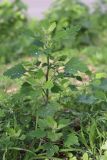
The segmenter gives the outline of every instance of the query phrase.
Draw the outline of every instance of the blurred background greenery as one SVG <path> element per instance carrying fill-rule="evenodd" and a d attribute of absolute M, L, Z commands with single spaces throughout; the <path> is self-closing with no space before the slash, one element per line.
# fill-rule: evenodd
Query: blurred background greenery
<path fill-rule="evenodd" d="M 28 17 L 27 12 L 27 8 L 25 4 L 20 0 L 15 0 L 12 2 L 5 0 L 0 3 L 0 63 L 8 63 L 16 60 L 22 58 L 22 56 L 29 56 L 31 52 L 31 47 L 34 41 L 34 35 L 41 31 L 41 28 L 43 23 L 47 23 L 55 21 L 57 21 L 57 28 L 56 33 L 58 30 L 58 28 L 65 27 L 72 25 L 80 25 L 81 28 L 78 33 L 77 38 L 74 44 L 70 42 L 69 43 L 63 42 L 64 43 L 57 46 L 59 49 L 64 48 L 74 48 L 81 52 L 85 55 L 92 58 L 93 61 L 95 59 L 103 63 L 105 63 L 106 59 L 106 44 L 107 38 L 106 40 L 107 30 L 107 12 L 105 8 L 102 9 L 102 6 L 105 6 L 107 2 L 103 0 L 98 1 L 98 0 L 94 3 L 93 8 L 93 12 L 90 12 L 90 10 L 87 5 L 77 0 L 66 0 L 54 1 L 53 5 L 51 7 L 45 15 L 44 19 L 40 20 L 35 20 Z M 38 27 L 39 25 L 39 30 L 37 29 Z"/>

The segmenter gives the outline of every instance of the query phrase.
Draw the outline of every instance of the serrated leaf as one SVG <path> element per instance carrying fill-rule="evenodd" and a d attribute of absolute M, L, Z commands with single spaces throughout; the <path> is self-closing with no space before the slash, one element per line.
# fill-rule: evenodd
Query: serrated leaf
<path fill-rule="evenodd" d="M 9 69 L 5 72 L 4 71 L 4 76 L 7 76 L 11 78 L 12 79 L 14 79 L 22 77 L 26 71 L 23 66 L 22 64 L 17 64 L 19 65 L 16 65 L 13 67 Z"/>
<path fill-rule="evenodd" d="M 57 128 L 57 124 L 55 120 L 54 121 L 53 117 L 48 117 L 44 119 L 39 119 L 38 124 L 40 128 L 44 129 L 49 128 L 56 129 Z"/>
<path fill-rule="evenodd" d="M 55 41 L 58 41 L 62 39 L 63 40 L 74 40 L 76 36 L 78 31 L 80 28 L 80 26 L 71 26 L 71 27 L 66 29 L 60 30 L 59 30 L 55 36 Z"/>
<path fill-rule="evenodd" d="M 61 133 L 57 133 L 49 131 L 47 137 L 53 142 L 60 140 L 60 138 L 61 138 L 63 134 Z"/>
<path fill-rule="evenodd" d="M 39 119 L 38 122 L 38 126 L 43 129 L 46 129 L 48 127 L 45 121 L 43 120 L 45 119 Z"/>
<path fill-rule="evenodd" d="M 51 143 L 46 143 L 48 144 L 44 144 L 44 150 L 48 151 L 47 152 L 47 156 L 50 157 L 54 156 L 55 153 L 58 153 L 59 149 L 59 147 L 58 146 Z"/>
<path fill-rule="evenodd" d="M 67 137 L 67 138 L 64 143 L 64 146 L 69 147 L 75 145 L 79 145 L 78 138 L 74 133 L 70 133 Z"/>

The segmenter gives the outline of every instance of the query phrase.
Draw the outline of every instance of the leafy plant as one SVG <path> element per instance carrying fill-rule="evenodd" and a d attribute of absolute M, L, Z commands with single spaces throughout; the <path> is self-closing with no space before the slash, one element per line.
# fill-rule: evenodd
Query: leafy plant
<path fill-rule="evenodd" d="M 78 146 L 79 144 L 78 138 L 75 132 L 70 129 L 69 126 L 71 123 L 71 119 L 63 118 L 63 114 L 66 109 L 69 110 L 71 107 L 68 108 L 64 105 L 63 100 L 64 97 L 73 92 L 69 86 L 73 84 L 72 79 L 79 79 L 78 72 L 82 72 L 87 74 L 90 73 L 88 68 L 82 61 L 72 57 L 69 60 L 66 55 L 62 55 L 58 52 L 53 52 L 54 45 L 59 41 L 60 37 L 62 37 L 64 32 L 65 38 L 70 31 L 75 33 L 75 26 L 65 30 L 61 28 L 59 39 L 52 37 L 53 33 L 56 28 L 56 23 L 54 22 L 47 28 L 43 28 L 42 35 L 39 35 L 39 42 L 40 46 L 36 45 L 35 47 L 36 57 L 34 57 L 34 61 L 30 62 L 24 62 L 13 67 L 6 71 L 4 75 L 9 77 L 13 79 L 16 78 L 23 78 L 23 83 L 21 87 L 20 92 L 12 96 L 12 101 L 14 101 L 13 108 L 13 114 L 15 114 L 15 127 L 13 126 L 10 130 L 10 126 L 7 131 L 7 135 L 13 139 L 12 141 L 16 140 L 16 145 L 10 145 L 13 150 L 16 150 L 18 156 L 20 155 L 26 159 L 32 157 L 36 157 L 31 153 L 24 153 L 22 147 L 18 147 L 23 146 L 19 141 L 19 145 L 17 140 L 24 141 L 24 143 L 28 143 L 29 150 L 33 150 L 33 153 L 39 158 L 43 159 L 46 157 L 52 158 L 57 157 L 61 158 L 60 149 L 63 154 L 63 149 L 69 149 L 74 146 Z M 6 157 L 9 156 L 8 150 L 10 150 L 6 144 L 7 152 Z M 18 113 L 14 110 L 18 104 Z M 22 155 L 19 151 L 19 154 L 17 150 L 22 150 Z M 23 124 L 22 128 L 18 127 Z M 27 134 L 24 132 L 27 131 Z M 39 152 L 42 151 L 42 154 Z M 20 109 L 22 110 L 20 113 Z M 14 152 L 10 154 L 14 154 Z"/>
<path fill-rule="evenodd" d="M 5 2 L 1 3 L 2 8 L 1 12 L 4 20 L 2 28 L 3 33 L 0 39 L 7 41 L 8 44 L 12 44 L 6 37 L 5 33 L 9 35 L 10 40 L 15 36 L 18 36 L 17 40 L 15 39 L 18 43 L 11 48 L 9 45 L 9 51 L 14 48 L 14 54 L 12 59 L 18 56 L 16 54 L 21 45 L 28 44 L 19 52 L 21 53 L 26 51 L 32 53 L 32 57 L 26 59 L 25 57 L 17 62 L 5 67 L 8 68 L 1 77 L 0 82 L 0 159 L 7 160 L 13 159 L 14 160 L 32 160 L 36 159 L 51 160 L 106 160 L 107 156 L 107 148 L 106 140 L 107 134 L 106 130 L 107 126 L 107 76 L 105 68 L 106 60 L 106 41 L 103 35 L 106 33 L 106 23 L 105 25 L 106 16 L 105 11 L 103 16 L 100 6 L 99 6 L 90 14 L 87 7 L 78 1 L 63 0 L 57 2 L 45 19 L 40 21 L 36 25 L 35 33 L 28 42 L 27 36 L 31 37 L 32 33 L 29 32 L 19 38 L 19 30 L 21 31 L 29 28 L 29 22 L 25 15 L 23 15 L 23 7 L 20 1 L 14 1 L 13 3 Z M 10 26 L 10 20 L 7 11 L 14 21 L 14 25 L 11 26 L 12 32 L 6 28 Z M 7 57 L 10 53 L 6 53 L 6 63 L 10 61 L 10 56 Z M 7 47 L 1 46 L 2 49 L 7 51 Z M 5 7 L 7 10 L 6 15 L 3 14 Z M 22 38 L 26 39 L 23 44 L 22 43 Z M 10 37 L 10 33 L 14 34 L 14 36 Z M 85 60 L 89 67 L 83 62 Z M 4 67 L 1 66 L 3 73 Z M 102 20 L 102 24 L 100 25 L 100 20 Z M 98 37 L 101 37 L 100 42 Z M 27 28 L 23 27 L 25 24 Z M 18 10 L 20 10 L 20 16 Z"/>

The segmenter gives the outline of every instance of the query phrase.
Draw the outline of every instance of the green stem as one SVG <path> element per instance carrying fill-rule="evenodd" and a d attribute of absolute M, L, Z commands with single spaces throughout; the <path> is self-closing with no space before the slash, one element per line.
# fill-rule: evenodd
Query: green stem
<path fill-rule="evenodd" d="M 49 79 L 49 72 L 50 67 L 50 63 L 49 59 L 50 61 L 49 56 L 48 54 L 47 59 L 47 65 L 46 78 L 46 83 Z M 49 99 L 49 89 L 46 89 L 46 105 L 48 103 Z"/>
<path fill-rule="evenodd" d="M 37 131 L 38 123 L 38 115 L 36 115 L 36 124 L 35 128 Z"/>

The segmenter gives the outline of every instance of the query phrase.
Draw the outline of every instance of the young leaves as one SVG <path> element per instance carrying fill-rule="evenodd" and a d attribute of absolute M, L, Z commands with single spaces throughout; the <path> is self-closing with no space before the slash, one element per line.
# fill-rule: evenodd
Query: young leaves
<path fill-rule="evenodd" d="M 80 28 L 80 26 L 71 26 L 70 28 L 62 29 L 57 31 L 55 36 L 54 39 L 56 41 L 69 40 L 71 40 L 71 42 L 74 40 Z"/>
<path fill-rule="evenodd" d="M 48 29 L 49 34 L 50 33 L 54 31 L 56 27 L 56 22 L 53 22 Z"/>

